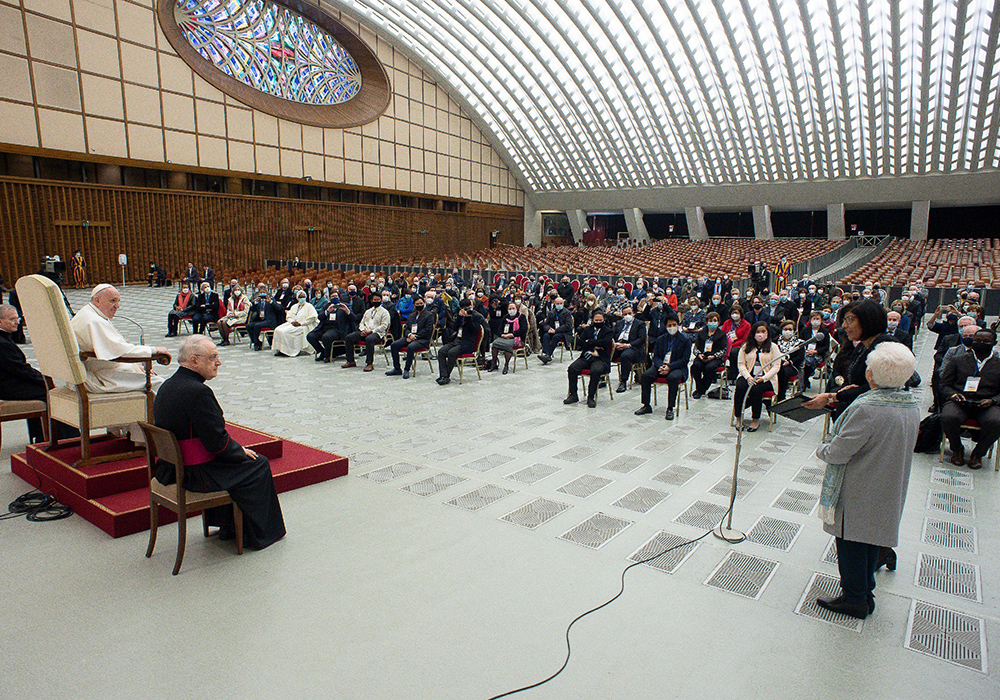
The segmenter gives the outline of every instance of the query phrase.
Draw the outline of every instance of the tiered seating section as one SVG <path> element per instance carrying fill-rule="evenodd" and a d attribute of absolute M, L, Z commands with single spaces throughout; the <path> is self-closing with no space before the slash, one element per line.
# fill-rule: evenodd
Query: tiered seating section
<path fill-rule="evenodd" d="M 663 240 L 639 247 L 575 247 L 571 246 L 538 248 L 504 247 L 476 251 L 470 254 L 458 254 L 432 259 L 383 261 L 378 264 L 544 272 L 579 274 L 673 277 L 713 276 L 724 272 L 732 278 L 746 278 L 748 265 L 759 259 L 772 268 L 784 253 L 793 264 L 825 253 L 839 246 L 842 242 L 812 239 L 786 239 L 766 241 L 751 239 L 720 238 L 703 241 L 679 240 Z"/>
<path fill-rule="evenodd" d="M 901 286 L 922 283 L 929 287 L 965 287 L 969 282 L 980 288 L 1000 289 L 1000 239 L 938 239 L 930 241 L 918 241 L 898 240 L 891 243 L 880 253 L 858 270 L 840 281 L 846 284 L 878 283 L 884 286 Z"/>

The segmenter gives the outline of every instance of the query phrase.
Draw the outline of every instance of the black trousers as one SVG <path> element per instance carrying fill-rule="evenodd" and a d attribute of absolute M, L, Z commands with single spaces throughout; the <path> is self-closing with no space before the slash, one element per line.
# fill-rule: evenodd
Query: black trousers
<path fill-rule="evenodd" d="M 686 380 L 684 369 L 676 369 L 672 370 L 666 375 L 660 375 L 658 368 L 654 367 L 650 367 L 641 376 L 641 399 L 642 405 L 649 405 L 652 387 L 657 378 L 665 376 L 668 389 L 668 408 L 672 409 L 676 404 L 679 391 L 679 384 Z"/>
<path fill-rule="evenodd" d="M 347 362 L 355 362 L 355 344 L 359 342 L 364 342 L 365 348 L 366 365 L 372 365 L 376 346 L 382 343 L 383 339 L 375 333 L 370 333 L 364 337 L 359 330 L 348 335 L 345 339 Z"/>
<path fill-rule="evenodd" d="M 798 375 L 798 369 L 792 365 L 783 365 L 779 371 L 778 376 L 778 384 L 779 384 L 777 396 L 779 400 L 784 400 L 786 396 L 787 391 L 791 378 Z"/>
<path fill-rule="evenodd" d="M 850 603 L 859 604 L 867 604 L 874 600 L 875 579 L 874 575 L 881 550 L 881 546 L 835 538 L 838 560 L 838 566 L 841 578 L 841 586 L 844 596 Z"/>
<path fill-rule="evenodd" d="M 772 388 L 770 381 L 760 382 L 751 387 L 745 378 L 741 374 L 736 381 L 734 393 L 734 409 L 739 412 L 740 407 L 746 395 L 744 410 L 748 404 L 750 406 L 753 420 L 759 420 L 761 416 L 763 401 L 763 395 L 764 391 Z M 737 420 L 742 419 L 742 413 L 737 413 Z"/>
<path fill-rule="evenodd" d="M 634 364 L 641 362 L 645 359 L 643 356 L 643 351 L 630 347 L 621 351 L 618 356 L 619 362 L 619 381 L 624 384 L 630 375 Z"/>
<path fill-rule="evenodd" d="M 808 355 L 805 357 L 802 369 L 801 384 L 804 390 L 810 388 L 810 382 L 809 381 L 817 368 L 823 361 L 823 357 L 817 354 L 818 355 Z"/>
<path fill-rule="evenodd" d="M 550 334 L 547 331 L 541 334 L 541 341 L 543 354 L 551 356 L 552 352 L 560 341 L 564 343 L 568 349 L 571 345 L 568 334 L 558 333 Z"/>
<path fill-rule="evenodd" d="M 727 376 L 730 383 L 734 382 L 739 375 L 738 364 L 739 347 L 733 347 L 729 354 Z"/>
<path fill-rule="evenodd" d="M 246 327 L 249 339 L 255 348 L 259 348 L 262 344 L 261 337 L 261 333 L 265 330 L 273 330 L 274 326 L 267 322 L 255 322 L 253 323 L 248 323 Z"/>
<path fill-rule="evenodd" d="M 408 371 L 412 366 L 415 352 L 427 349 L 427 345 L 420 341 L 416 341 L 411 342 L 402 337 L 401 339 L 393 342 L 390 348 L 392 356 L 394 369 L 400 369 L 400 354 L 405 348 L 406 352 L 406 357 L 404 369 Z"/>
<path fill-rule="evenodd" d="M 440 377 L 449 377 L 451 373 L 456 365 L 458 356 L 463 353 L 460 341 L 455 341 L 442 345 L 438 351 L 439 373 Z"/>
<path fill-rule="evenodd" d="M 175 335 L 177 334 L 180 320 L 186 318 L 190 318 L 191 314 L 186 311 L 171 310 L 168 314 L 168 333 Z"/>
<path fill-rule="evenodd" d="M 718 368 L 722 365 L 722 360 L 714 359 L 703 362 L 699 359 L 695 358 L 690 367 L 691 375 L 695 383 L 695 389 L 698 393 L 702 394 L 706 393 L 717 378 Z"/>
<path fill-rule="evenodd" d="M 960 434 L 960 426 L 966 419 L 973 419 L 977 421 L 981 428 L 974 452 L 978 457 L 983 457 L 1000 436 L 1000 408 L 995 406 L 985 409 L 975 407 L 965 408 L 952 401 L 946 401 L 942 407 L 940 420 L 943 433 L 947 438 L 952 452 L 962 449 Z"/>
<path fill-rule="evenodd" d="M 603 360 L 595 356 L 588 360 L 581 356 L 570 364 L 567 370 L 570 395 L 577 395 L 579 377 L 582 370 L 589 370 L 588 398 L 596 398 L 597 392 L 602 376 L 608 373 L 608 366 Z"/>
<path fill-rule="evenodd" d="M 274 484 L 268 459 L 260 455 L 255 459 L 223 466 L 191 467 L 190 491 L 209 491 L 226 490 L 243 513 L 244 533 L 244 544 L 252 548 L 261 549 L 281 539 L 286 532 L 280 505 Z M 222 506 L 206 511 L 206 521 L 210 525 L 232 530 L 234 526 L 231 506 Z"/>
<path fill-rule="evenodd" d="M 208 323 L 217 321 L 217 314 L 213 313 L 195 313 L 192 317 L 193 329 L 194 334 L 205 333 Z"/>

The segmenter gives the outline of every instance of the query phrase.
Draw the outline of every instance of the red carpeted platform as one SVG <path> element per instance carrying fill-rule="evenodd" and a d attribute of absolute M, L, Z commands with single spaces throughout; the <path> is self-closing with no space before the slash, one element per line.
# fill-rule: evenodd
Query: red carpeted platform
<path fill-rule="evenodd" d="M 79 469 L 72 466 L 80 457 L 79 441 L 67 441 L 54 450 L 46 452 L 39 446 L 29 445 L 25 453 L 11 456 L 12 472 L 32 485 L 54 496 L 82 517 L 96 525 L 113 537 L 119 537 L 149 529 L 149 503 L 146 461 L 144 457 L 112 461 Z M 241 444 L 269 458 L 276 487 L 279 493 L 348 474 L 348 458 L 233 424 L 228 424 L 230 435 Z M 121 453 L 134 449 L 129 441 L 108 436 L 91 441 L 94 455 Z M 174 522 L 177 516 L 161 509 L 160 524 Z"/>

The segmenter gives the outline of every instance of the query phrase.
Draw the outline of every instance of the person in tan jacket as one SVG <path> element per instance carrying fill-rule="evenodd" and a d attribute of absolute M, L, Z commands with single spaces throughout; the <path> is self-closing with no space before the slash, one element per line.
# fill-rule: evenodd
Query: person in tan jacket
<path fill-rule="evenodd" d="M 734 393 L 734 407 L 737 428 L 742 430 L 743 412 L 748 404 L 751 409 L 752 420 L 746 431 L 753 432 L 759 428 L 764 392 L 769 389 L 777 394 L 778 388 L 777 376 L 781 366 L 780 362 L 769 363 L 781 354 L 776 344 L 770 341 L 768 324 L 762 321 L 752 325 L 749 335 L 740 350 L 737 359 L 738 376 Z"/>

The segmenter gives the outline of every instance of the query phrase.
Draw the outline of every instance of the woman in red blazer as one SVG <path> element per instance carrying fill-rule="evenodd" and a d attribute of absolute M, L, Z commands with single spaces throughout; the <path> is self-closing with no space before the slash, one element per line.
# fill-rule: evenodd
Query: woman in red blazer
<path fill-rule="evenodd" d="M 727 374 L 730 382 L 734 382 L 738 374 L 738 367 L 737 362 L 739 352 L 750 333 L 751 325 L 745 320 L 743 312 L 739 305 L 734 304 L 730 310 L 730 318 L 723 324 L 721 329 L 726 335 L 729 345 L 729 360 Z"/>

